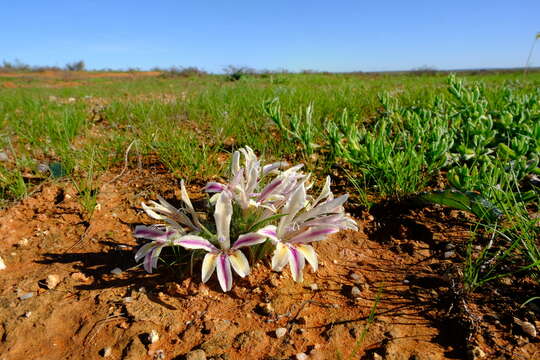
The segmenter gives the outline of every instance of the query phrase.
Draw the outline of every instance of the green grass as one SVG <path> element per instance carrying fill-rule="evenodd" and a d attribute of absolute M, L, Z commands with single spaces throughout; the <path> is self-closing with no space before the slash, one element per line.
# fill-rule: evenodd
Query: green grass
<path fill-rule="evenodd" d="M 523 188 L 522 181 L 529 174 L 540 173 L 537 160 L 540 147 L 540 73 L 530 73 L 526 78 L 520 73 L 463 74 L 456 78 L 440 74 L 422 75 L 400 74 L 275 74 L 257 76 L 245 75 L 236 81 L 228 81 L 225 76 L 211 75 L 188 77 L 74 78 L 68 74 L 56 80 L 44 80 L 30 73 L 22 78 L 0 77 L 0 82 L 14 82 L 19 88 L 0 88 L 0 147 L 11 156 L 9 161 L 0 163 L 0 200 L 4 206 L 30 192 L 40 176 L 38 165 L 57 163 L 79 190 L 80 200 L 90 217 L 94 207 L 99 175 L 113 167 L 122 168 L 127 147 L 135 141 L 130 157 L 154 155 L 176 176 L 188 179 L 207 179 L 225 172 L 222 154 L 248 144 L 269 160 L 284 158 L 305 163 L 309 169 L 321 172 L 339 171 L 366 208 L 381 198 L 401 199 L 435 187 L 437 177 L 445 176 L 449 187 L 478 193 L 504 212 L 504 220 L 496 224 L 479 222 L 472 244 L 483 244 L 481 253 L 470 250 L 464 265 L 466 286 L 472 290 L 509 271 L 504 266 L 512 264 L 511 271 L 524 275 L 539 269 L 538 229 L 528 212 L 538 211 L 539 190 Z M 78 82 L 79 86 L 51 87 L 51 81 L 62 85 L 63 81 Z"/>

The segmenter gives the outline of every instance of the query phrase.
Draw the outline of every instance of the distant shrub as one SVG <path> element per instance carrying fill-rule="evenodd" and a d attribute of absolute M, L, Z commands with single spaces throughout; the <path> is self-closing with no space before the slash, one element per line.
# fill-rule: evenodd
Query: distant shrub
<path fill-rule="evenodd" d="M 65 65 L 65 69 L 69 71 L 84 71 L 85 69 L 85 65 L 84 61 L 80 60 L 72 63 L 68 63 Z"/>
<path fill-rule="evenodd" d="M 153 71 L 161 71 L 160 77 L 166 78 L 179 77 L 192 77 L 203 76 L 209 74 L 204 70 L 200 69 L 196 67 L 179 67 L 173 66 L 167 69 L 161 69 L 157 68 Z"/>
<path fill-rule="evenodd" d="M 10 62 L 6 60 L 3 60 L 3 64 L 2 65 L 1 70 L 7 72 L 12 72 L 31 71 L 32 69 L 33 68 L 29 65 L 24 63 L 18 59 L 16 59 L 12 62 Z"/>
<path fill-rule="evenodd" d="M 417 68 L 413 68 L 410 72 L 410 74 L 415 75 L 433 75 L 439 73 L 439 69 L 438 71 L 435 67 L 433 67 L 425 65 Z"/>
<path fill-rule="evenodd" d="M 237 81 L 241 79 L 243 77 L 249 75 L 255 75 L 258 73 L 255 69 L 247 67 L 240 67 L 232 65 L 229 65 L 223 69 L 226 75 L 226 80 L 231 81 Z"/>

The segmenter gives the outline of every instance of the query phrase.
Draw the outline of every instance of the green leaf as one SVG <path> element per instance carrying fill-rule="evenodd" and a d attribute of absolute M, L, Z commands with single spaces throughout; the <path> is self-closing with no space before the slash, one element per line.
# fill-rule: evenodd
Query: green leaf
<path fill-rule="evenodd" d="M 252 232 L 256 231 L 261 228 L 284 216 L 288 215 L 286 214 L 277 214 L 271 216 L 256 223 L 250 226 L 250 227 L 247 232 Z"/>
<path fill-rule="evenodd" d="M 456 190 L 445 190 L 443 191 L 437 191 L 421 194 L 419 197 L 421 201 L 428 203 L 433 203 L 442 205 L 469 212 L 475 215 L 481 219 L 490 223 L 494 222 L 502 216 L 501 210 L 477 193 L 471 192 L 463 192 Z"/>
<path fill-rule="evenodd" d="M 63 177 L 67 175 L 67 171 L 63 165 L 59 162 L 54 162 L 49 165 L 50 170 L 52 178 L 59 178 Z"/>

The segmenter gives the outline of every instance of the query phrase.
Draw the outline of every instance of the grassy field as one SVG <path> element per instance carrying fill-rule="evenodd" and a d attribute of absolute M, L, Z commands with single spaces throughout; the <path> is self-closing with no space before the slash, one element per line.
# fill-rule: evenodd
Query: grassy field
<path fill-rule="evenodd" d="M 540 73 L 529 73 L 526 78 L 520 73 L 461 74 L 456 77 L 442 74 L 273 74 L 242 76 L 236 81 L 225 75 L 181 76 L 105 76 L 65 75 L 51 78 L 29 73 L 22 76 L 0 75 L 0 144 L 3 160 L 0 164 L 0 200 L 4 208 L 25 197 L 45 181 L 70 181 L 78 189 L 81 202 L 91 217 L 100 175 L 110 170 L 120 173 L 126 157 L 130 166 L 137 166 L 137 159 L 156 158 L 180 179 L 202 182 L 223 174 L 227 167 L 222 155 L 247 144 L 268 160 L 282 158 L 305 163 L 307 168 L 322 175 L 329 173 L 343 180 L 348 191 L 356 194 L 354 205 L 367 211 L 384 200 L 399 205 L 409 200 L 451 206 L 474 214 L 473 236 L 464 250 L 468 256 L 462 270 L 465 288 L 472 291 L 493 279 L 511 274 L 536 278 L 540 265 L 538 235 L 539 173 L 538 155 L 540 147 Z"/>

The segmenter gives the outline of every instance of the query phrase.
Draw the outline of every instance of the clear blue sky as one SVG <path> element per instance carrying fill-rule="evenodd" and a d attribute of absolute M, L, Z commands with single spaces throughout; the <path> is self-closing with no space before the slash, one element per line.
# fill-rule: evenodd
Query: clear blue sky
<path fill-rule="evenodd" d="M 523 66 L 536 33 L 540 31 L 540 0 L 514 1 L 466 1 L 462 0 L 448 1 L 341 1 L 337 0 L 209 1 L 165 1 L 81 0 L 59 1 L 52 0 L 12 1 L 5 0 L 0 10 L 0 60 L 19 60 L 32 65 L 59 65 L 82 59 L 90 69 L 137 67 L 147 69 L 156 66 L 196 66 L 212 72 L 219 72 L 227 65 L 247 66 L 259 69 L 350 71 L 406 70 L 423 66 L 447 69 Z M 540 43 L 532 57 L 532 65 L 540 67 Z"/>

